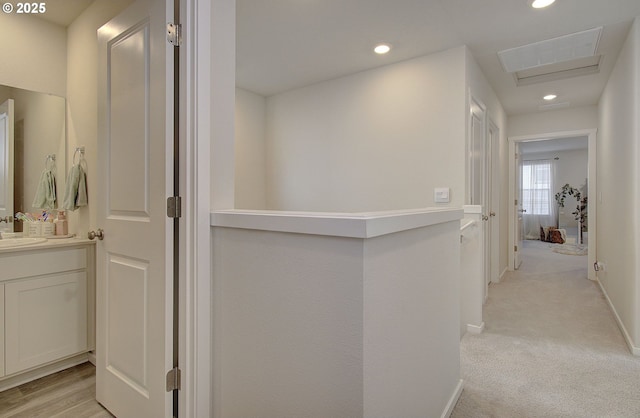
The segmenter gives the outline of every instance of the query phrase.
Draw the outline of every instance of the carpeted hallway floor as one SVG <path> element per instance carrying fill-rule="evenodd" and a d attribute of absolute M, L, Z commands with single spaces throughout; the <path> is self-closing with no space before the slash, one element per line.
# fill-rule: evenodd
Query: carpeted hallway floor
<path fill-rule="evenodd" d="M 526 241 L 522 255 L 523 262 L 519 271 L 506 274 L 501 283 L 491 285 L 484 312 L 485 330 L 481 335 L 466 334 L 461 341 L 461 370 L 465 388 L 452 414 L 453 418 L 472 417 L 640 417 L 640 359 L 630 354 L 598 284 L 587 279 L 587 257 L 558 254 L 552 251 L 548 244 L 537 241 Z"/>

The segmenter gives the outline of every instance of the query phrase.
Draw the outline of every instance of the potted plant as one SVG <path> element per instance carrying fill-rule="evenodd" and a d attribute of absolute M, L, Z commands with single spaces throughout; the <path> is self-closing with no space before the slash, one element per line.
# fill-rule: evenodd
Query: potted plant
<path fill-rule="evenodd" d="M 571 214 L 574 215 L 574 219 L 579 222 L 579 240 L 580 244 L 583 244 L 583 232 L 586 226 L 587 218 L 588 197 L 586 195 L 586 191 L 584 197 L 579 189 L 573 187 L 566 183 L 562 188 L 560 192 L 555 195 L 555 199 L 560 207 L 564 207 L 565 200 L 567 196 L 573 196 L 576 198 L 577 204 L 576 210 Z M 582 189 L 586 189 L 586 186 Z"/>

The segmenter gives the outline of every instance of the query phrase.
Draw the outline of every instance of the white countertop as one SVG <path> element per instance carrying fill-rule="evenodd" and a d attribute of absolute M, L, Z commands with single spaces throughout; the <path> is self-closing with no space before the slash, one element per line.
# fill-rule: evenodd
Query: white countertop
<path fill-rule="evenodd" d="M 351 213 L 311 212 L 274 211 L 258 210 L 219 210 L 211 212 L 210 219 L 210 226 L 270 231 L 357 238 L 371 238 L 402 231 L 424 227 L 452 221 L 459 221 L 464 215 L 462 208 L 420 208 L 420 209 Z"/>
<path fill-rule="evenodd" d="M 62 247 L 91 244 L 95 245 L 95 241 L 89 240 L 86 238 L 70 237 L 72 238 L 48 239 L 44 242 L 35 244 L 19 246 L 15 247 L 0 248 L 0 254 L 15 252 L 34 250 L 38 249 L 55 248 L 60 248 Z M 2 241 L 9 241 L 13 238 L 7 238 Z"/>

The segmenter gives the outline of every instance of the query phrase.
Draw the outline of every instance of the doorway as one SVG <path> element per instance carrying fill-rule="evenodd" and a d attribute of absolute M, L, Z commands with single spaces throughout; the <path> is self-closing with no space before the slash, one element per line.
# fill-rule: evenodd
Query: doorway
<path fill-rule="evenodd" d="M 596 192 L 595 174 L 596 170 L 595 146 L 596 130 L 581 130 L 550 133 L 509 138 L 509 154 L 513 156 L 509 168 L 509 186 L 510 202 L 515 202 L 510 206 L 509 221 L 509 270 L 518 270 L 523 241 L 528 235 L 530 239 L 535 231 L 531 224 L 538 228 L 546 225 L 535 225 L 536 221 L 547 224 L 558 223 L 554 226 L 570 232 L 564 237 L 567 244 L 580 245 L 581 230 L 586 230 L 587 241 L 586 245 L 588 265 L 592 266 L 596 258 L 596 239 L 595 234 L 596 206 L 595 202 Z M 587 217 L 584 229 L 579 227 L 579 222 L 572 213 L 576 211 L 568 201 L 566 207 L 560 207 L 557 214 L 547 214 L 544 209 L 545 201 L 541 200 L 536 207 L 532 206 L 531 196 L 546 194 L 544 181 L 538 182 L 537 189 L 522 187 L 521 177 L 530 182 L 532 170 L 556 172 L 559 165 L 564 164 L 565 172 L 559 170 L 560 177 L 555 181 L 549 194 L 553 199 L 548 202 L 550 211 L 556 208 L 555 194 L 561 192 L 560 182 L 571 185 L 574 190 L 583 189 L 582 193 L 594 198 L 587 200 L 586 211 Z M 571 166 L 572 153 L 566 153 L 572 149 L 583 149 L 586 145 L 587 159 L 586 179 L 579 180 L 566 173 L 567 166 Z M 595 281 L 595 270 L 588 268 L 588 278 Z M 524 221 L 525 232 L 521 231 L 520 220 Z M 532 221 L 527 230 L 526 217 Z M 554 221 L 544 220 L 552 216 Z M 523 191 L 523 197 L 518 195 Z M 566 161 L 562 161 L 563 154 Z M 572 185 L 568 181 L 577 183 Z"/>

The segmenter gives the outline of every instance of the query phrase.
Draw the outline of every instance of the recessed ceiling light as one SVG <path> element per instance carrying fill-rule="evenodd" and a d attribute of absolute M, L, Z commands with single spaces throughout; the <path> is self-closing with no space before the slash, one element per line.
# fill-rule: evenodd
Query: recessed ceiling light
<path fill-rule="evenodd" d="M 549 101 L 553 100 L 557 98 L 557 95 L 553 94 L 548 94 L 543 97 L 544 100 Z"/>
<path fill-rule="evenodd" d="M 385 54 L 389 52 L 391 48 L 390 45 L 386 44 L 379 44 L 374 48 L 374 52 L 378 54 Z"/>
<path fill-rule="evenodd" d="M 538 9 L 539 8 L 544 8 L 554 3 L 556 1 L 554 0 L 529 0 L 531 7 Z"/>

